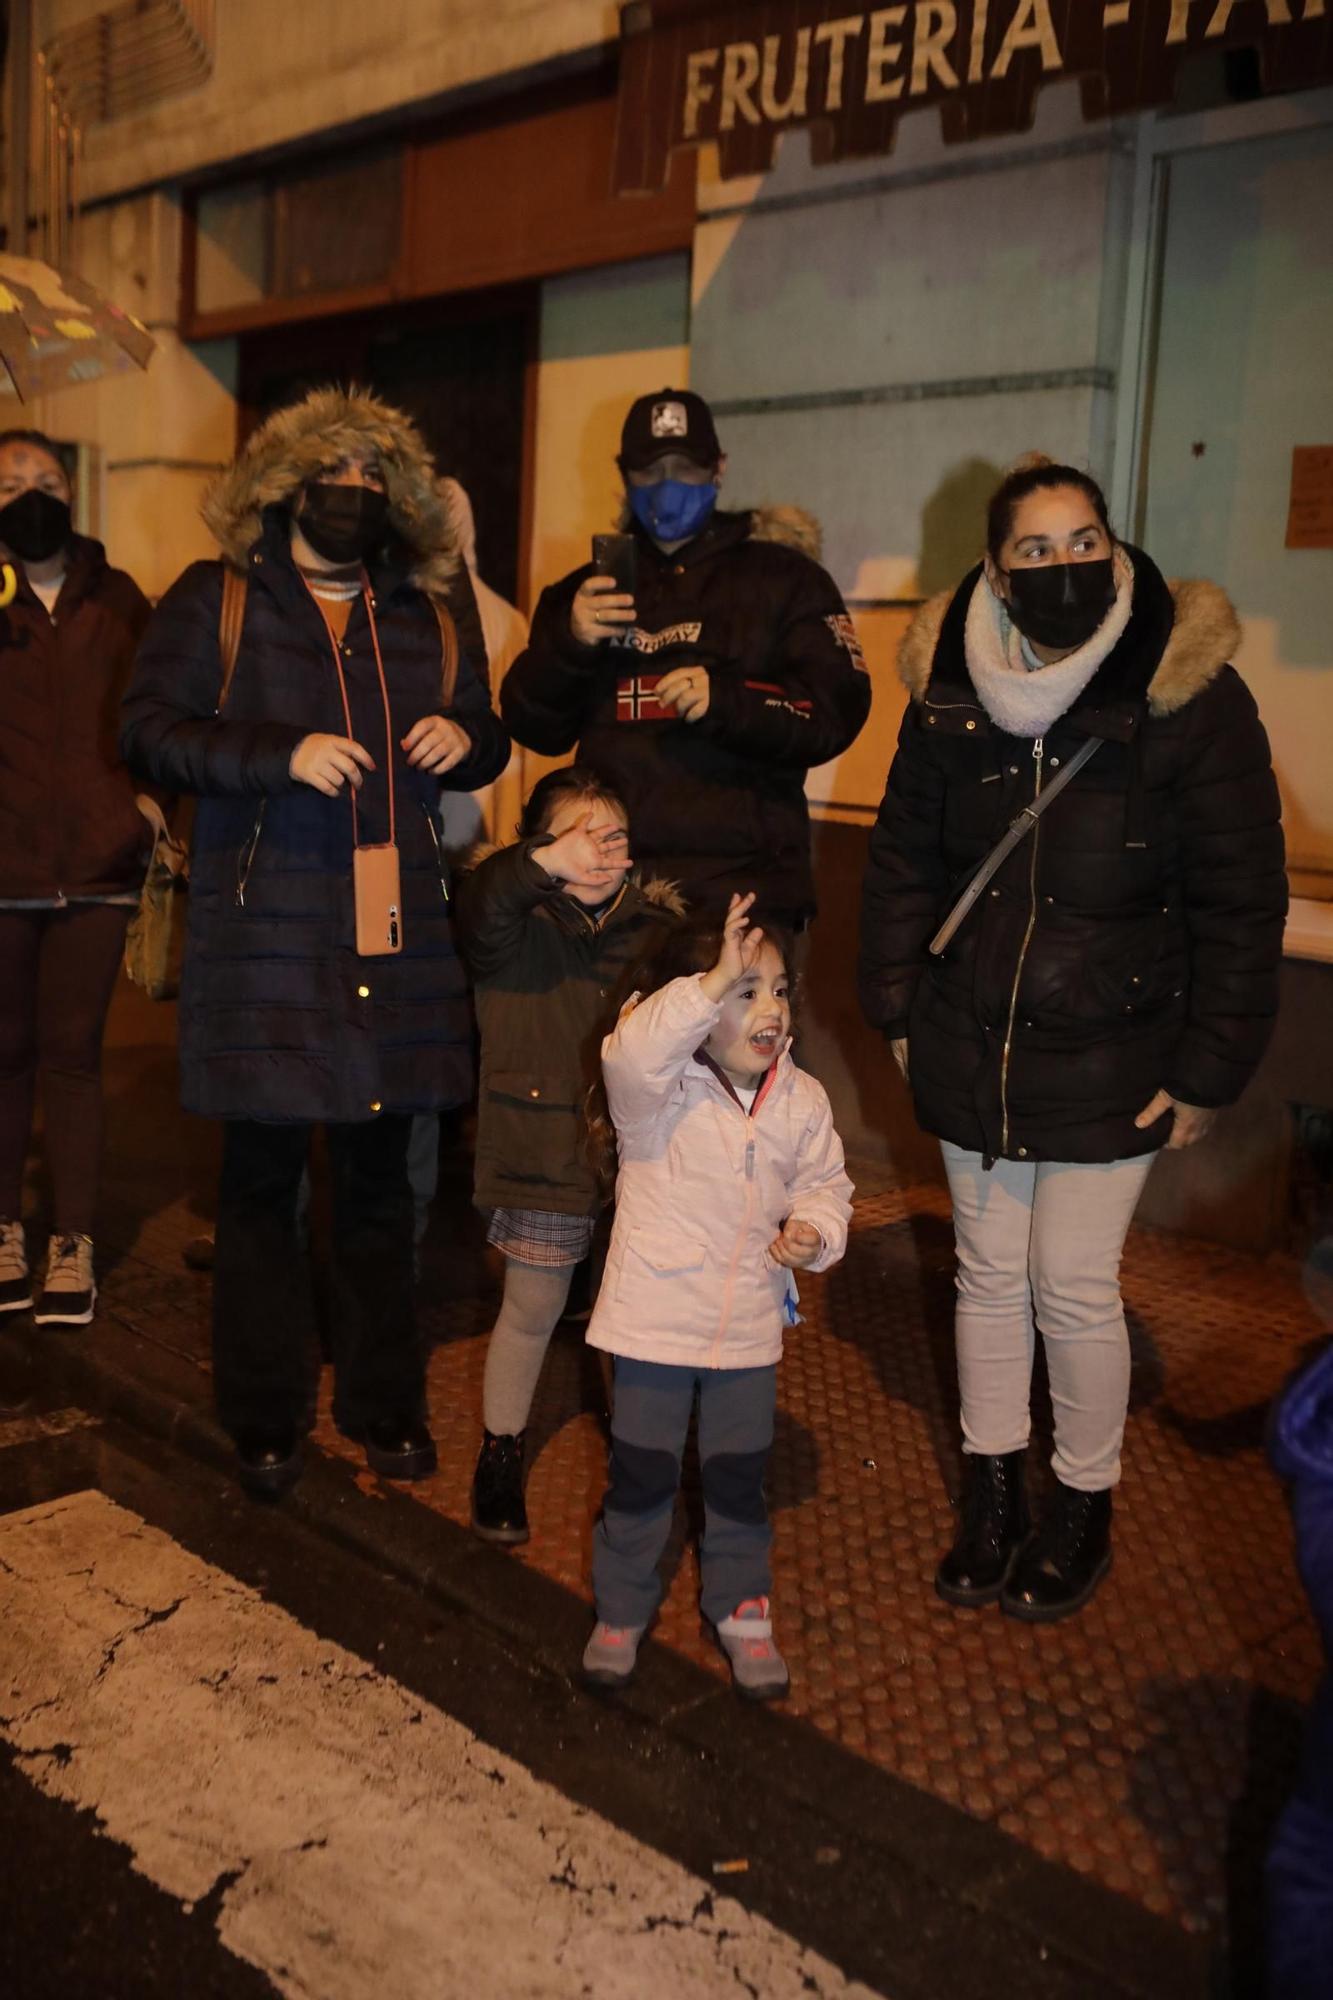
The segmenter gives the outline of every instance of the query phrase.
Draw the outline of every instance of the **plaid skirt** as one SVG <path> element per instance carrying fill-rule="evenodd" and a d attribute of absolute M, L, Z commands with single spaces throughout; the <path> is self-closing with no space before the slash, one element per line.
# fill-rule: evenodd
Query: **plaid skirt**
<path fill-rule="evenodd" d="M 542 1211 L 497 1207 L 492 1212 L 487 1234 L 488 1242 L 502 1251 L 506 1257 L 527 1265 L 556 1269 L 574 1266 L 586 1257 L 591 1247 L 594 1225 L 592 1217 Z"/>

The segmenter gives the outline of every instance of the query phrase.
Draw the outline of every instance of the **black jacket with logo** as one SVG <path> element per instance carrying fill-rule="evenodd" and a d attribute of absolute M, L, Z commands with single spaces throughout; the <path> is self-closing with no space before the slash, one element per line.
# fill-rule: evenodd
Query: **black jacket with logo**
<path fill-rule="evenodd" d="M 769 915 L 801 920 L 815 911 L 805 786 L 806 771 L 839 756 L 857 736 L 868 715 L 871 689 L 855 633 L 836 586 L 809 551 L 819 543 L 813 522 L 793 509 L 716 515 L 701 535 L 668 557 L 638 528 L 637 620 L 625 638 L 586 648 L 574 638 L 570 623 L 572 600 L 591 569 L 585 566 L 542 593 L 527 647 L 510 669 L 499 696 L 502 716 L 517 742 L 544 755 L 560 756 L 574 749 L 625 798 L 635 859 L 680 884 L 692 904 L 716 909 L 734 892 L 755 889 Z M 702 664 L 710 672 L 709 712 L 695 724 L 660 714 L 651 696 L 657 677 L 685 664 Z"/>
<path fill-rule="evenodd" d="M 907 1035 L 911 1085 L 923 1129 L 987 1157 L 1093 1163 L 1147 1154 L 1165 1143 L 1169 1118 L 1140 1132 L 1134 1121 L 1160 1088 L 1185 1103 L 1214 1108 L 1234 1101 L 1255 1071 L 1274 1026 L 1286 899 L 1279 797 L 1253 695 L 1227 661 L 1241 633 L 1226 595 L 1206 581 L 1168 585 L 1146 555 L 1131 549 L 1135 578 L 1130 623 L 1077 702 L 1034 742 L 1002 732 L 981 704 L 966 661 L 965 618 L 980 572 L 923 608 L 903 642 L 899 665 L 911 696 L 870 847 L 862 914 L 860 990 L 867 1017 L 891 1037 Z M 928 955 L 928 942 L 973 872 L 1034 793 L 1038 763 L 1052 775 L 1093 735 L 1104 741 L 1003 866 L 939 958 Z"/>

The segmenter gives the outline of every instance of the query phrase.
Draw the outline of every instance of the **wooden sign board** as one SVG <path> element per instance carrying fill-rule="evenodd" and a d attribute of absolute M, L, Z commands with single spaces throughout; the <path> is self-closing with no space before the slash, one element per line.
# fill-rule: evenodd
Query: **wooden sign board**
<path fill-rule="evenodd" d="M 1333 549 L 1333 445 L 1297 446 L 1293 450 L 1289 510 L 1285 547 L 1295 550 Z"/>
<path fill-rule="evenodd" d="M 905 0 L 897 5 L 851 9 L 847 0 L 635 0 L 623 6 L 615 185 L 621 194 L 661 189 L 673 150 L 716 140 L 724 177 L 767 170 L 782 130 L 809 126 L 815 162 L 890 152 L 902 113 L 938 105 L 947 141 L 1029 130 L 1038 92 L 1045 83 L 1078 78 L 1086 118 L 1113 116 L 1171 102 L 1181 57 L 1212 49 L 1253 48 L 1264 90 L 1276 91 L 1333 82 L 1333 0 Z"/>

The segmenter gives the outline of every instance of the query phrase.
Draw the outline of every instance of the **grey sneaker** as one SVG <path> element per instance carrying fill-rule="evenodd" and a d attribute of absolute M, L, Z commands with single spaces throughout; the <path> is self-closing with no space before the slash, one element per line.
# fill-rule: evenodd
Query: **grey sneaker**
<path fill-rule="evenodd" d="M 762 1597 L 743 1602 L 716 1626 L 718 1641 L 730 1661 L 734 1687 L 739 1694 L 751 1700 L 780 1700 L 788 1693 L 790 1681 L 788 1669 L 773 1639 L 769 1598 Z"/>
<path fill-rule="evenodd" d="M 599 1619 L 584 1651 L 582 1669 L 584 1679 L 596 1686 L 613 1688 L 626 1685 L 635 1671 L 638 1648 L 646 1627 L 628 1628 L 614 1627 Z"/>
<path fill-rule="evenodd" d="M 50 1241 L 45 1284 L 34 1313 L 36 1324 L 84 1325 L 91 1322 L 94 1316 L 97 1295 L 94 1274 L 92 1237 L 80 1234 L 54 1235 Z"/>
<path fill-rule="evenodd" d="M 0 1314 L 26 1309 L 33 1304 L 31 1282 L 26 1253 L 24 1231 L 20 1220 L 0 1220 Z"/>

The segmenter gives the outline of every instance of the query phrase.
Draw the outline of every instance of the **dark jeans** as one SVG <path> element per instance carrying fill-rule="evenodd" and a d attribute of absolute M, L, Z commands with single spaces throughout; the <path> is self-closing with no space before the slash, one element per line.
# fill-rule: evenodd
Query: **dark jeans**
<path fill-rule="evenodd" d="M 60 1234 L 93 1234 L 102 1148 L 101 1052 L 106 1018 L 123 952 L 131 909 L 119 905 L 75 904 L 62 909 L 0 910 L 0 1219 L 18 1219 L 38 1079 L 41 1084 L 47 1157 L 54 1197 L 53 1227 Z"/>
<path fill-rule="evenodd" d="M 311 1400 L 311 1302 L 307 1261 L 297 1226 L 297 1200 L 308 1154 L 311 1127 L 229 1120 L 225 1132 L 216 1226 L 213 1304 L 214 1379 L 219 1418 L 229 1432 L 306 1425 Z M 354 1434 L 375 1418 L 425 1417 L 425 1363 L 416 1328 L 413 1289 L 413 1202 L 406 1166 L 411 1117 L 386 1115 L 369 1122 L 326 1127 L 332 1199 L 331 1324 L 335 1378 L 333 1415 L 340 1428 Z"/>

